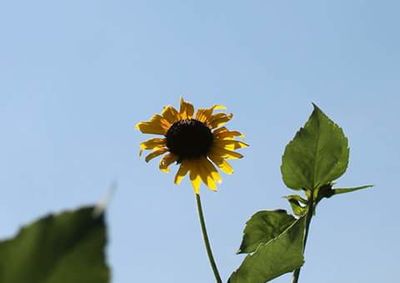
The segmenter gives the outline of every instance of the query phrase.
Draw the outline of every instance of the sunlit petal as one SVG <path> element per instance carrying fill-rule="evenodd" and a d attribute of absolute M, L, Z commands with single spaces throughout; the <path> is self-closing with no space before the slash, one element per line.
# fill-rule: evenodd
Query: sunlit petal
<path fill-rule="evenodd" d="M 222 157 L 215 154 L 210 154 L 209 157 L 212 161 L 215 164 L 226 174 L 232 174 L 234 171 L 231 165 Z"/>
<path fill-rule="evenodd" d="M 180 166 L 175 176 L 175 178 L 174 183 L 179 185 L 188 172 L 190 168 L 189 167 L 187 163 L 187 161 L 183 161 Z"/>
<path fill-rule="evenodd" d="M 203 162 L 203 164 L 207 169 L 210 173 L 213 180 L 218 184 L 222 182 L 222 179 L 220 175 L 215 167 L 212 163 L 212 162 L 207 159 L 206 158 Z"/>
<path fill-rule="evenodd" d="M 217 128 L 223 125 L 228 122 L 228 121 L 232 119 L 233 115 L 234 114 L 219 113 L 212 116 L 209 122 L 209 125 L 212 129 Z"/>
<path fill-rule="evenodd" d="M 161 148 L 157 149 L 152 152 L 146 156 L 145 161 L 148 162 L 154 158 L 168 151 L 168 149 L 166 148 Z"/>
<path fill-rule="evenodd" d="M 231 140 L 216 140 L 214 143 L 215 146 L 219 148 L 223 148 L 229 150 L 234 150 L 242 148 L 248 147 L 249 145 L 241 141 Z"/>
<path fill-rule="evenodd" d="M 206 186 L 212 190 L 216 192 L 217 186 L 212 176 L 212 173 L 206 163 L 207 161 L 207 159 L 206 158 L 202 158 L 195 162 L 199 171 L 201 179 Z"/>
<path fill-rule="evenodd" d="M 140 150 L 139 155 L 140 157 L 144 150 L 155 149 L 163 147 L 165 147 L 166 143 L 166 139 L 160 138 L 153 138 L 141 143 L 140 146 Z"/>
<path fill-rule="evenodd" d="M 152 117 L 149 121 L 141 122 L 138 123 L 134 126 L 143 133 L 148 134 L 154 134 L 165 135 L 171 125 L 169 122 L 160 115 L 157 114 Z"/>
<path fill-rule="evenodd" d="M 190 164 L 190 177 L 191 183 L 195 193 L 198 194 L 199 194 L 201 182 L 201 179 L 199 170 L 197 164 L 191 161 Z"/>
<path fill-rule="evenodd" d="M 171 124 L 172 124 L 179 120 L 179 114 L 177 110 L 172 106 L 168 105 L 169 106 L 165 106 L 163 110 L 161 115 L 162 115 L 164 119 L 165 119 Z"/>
<path fill-rule="evenodd" d="M 213 133 L 214 135 L 218 135 L 222 133 L 228 132 L 228 129 L 225 127 L 221 127 L 219 128 L 214 130 Z"/>
<path fill-rule="evenodd" d="M 178 159 L 176 155 L 172 153 L 168 153 L 170 154 L 165 155 L 161 160 L 159 164 L 159 169 L 164 172 L 169 172 L 169 166 Z"/>
<path fill-rule="evenodd" d="M 180 118 L 183 119 L 191 119 L 193 116 L 194 112 L 194 108 L 192 104 L 186 101 L 182 98 L 181 97 L 180 108 L 180 112 L 179 110 Z"/>
<path fill-rule="evenodd" d="M 214 136 L 218 139 L 230 139 L 236 137 L 244 138 L 244 135 L 238 131 L 230 131 L 226 130 L 228 131 L 219 132 L 214 134 Z"/>
<path fill-rule="evenodd" d="M 212 114 L 212 109 L 198 109 L 196 113 L 196 119 L 204 123 L 208 120 L 209 120 Z"/>
<path fill-rule="evenodd" d="M 239 153 L 229 150 L 221 148 L 215 147 L 213 147 L 210 152 L 211 154 L 215 154 L 220 156 L 226 159 L 237 159 L 244 158 L 242 157 L 244 156 Z"/>
<path fill-rule="evenodd" d="M 199 108 L 196 113 L 196 119 L 204 123 L 209 123 L 211 120 L 213 111 L 215 110 L 219 110 L 226 109 L 226 107 L 222 105 L 215 105 L 209 108 Z"/>
<path fill-rule="evenodd" d="M 217 105 L 213 105 L 211 108 L 214 110 L 224 110 L 227 108 L 223 105 L 215 104 Z"/>
<path fill-rule="evenodd" d="M 144 150 L 153 149 L 153 148 L 162 146 L 166 144 L 166 139 L 164 138 L 153 138 L 141 143 L 140 145 L 140 149 Z"/>

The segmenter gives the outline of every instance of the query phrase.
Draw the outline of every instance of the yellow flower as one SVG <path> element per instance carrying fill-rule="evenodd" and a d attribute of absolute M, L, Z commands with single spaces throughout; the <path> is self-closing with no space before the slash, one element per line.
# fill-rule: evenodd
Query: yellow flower
<path fill-rule="evenodd" d="M 140 154 L 145 150 L 152 150 L 145 158 L 146 162 L 156 157 L 165 154 L 159 164 L 160 171 L 169 172 L 169 166 L 175 162 L 180 165 L 175 177 L 175 183 L 179 184 L 188 172 L 195 193 L 198 195 L 201 181 L 209 188 L 215 191 L 222 179 L 214 164 L 226 174 L 233 174 L 233 169 L 226 159 L 236 159 L 244 157 L 234 150 L 249 146 L 241 141 L 235 140 L 235 137 L 242 137 L 241 133 L 237 131 L 230 131 L 223 125 L 232 119 L 232 114 L 221 113 L 212 113 L 216 110 L 226 109 L 221 105 L 215 105 L 210 108 L 204 109 L 198 109 L 196 113 L 192 104 L 186 101 L 181 98 L 179 112 L 172 106 L 165 106 L 161 114 L 156 114 L 148 121 L 137 123 L 136 128 L 145 134 L 151 134 L 162 135 L 163 137 L 150 139 L 140 144 Z"/>

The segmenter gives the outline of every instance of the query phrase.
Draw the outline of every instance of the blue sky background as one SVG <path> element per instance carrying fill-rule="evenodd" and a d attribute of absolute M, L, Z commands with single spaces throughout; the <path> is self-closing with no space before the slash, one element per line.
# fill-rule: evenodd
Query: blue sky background
<path fill-rule="evenodd" d="M 203 190 L 202 195 L 210 236 L 222 275 L 226 279 L 243 259 L 234 253 L 239 246 L 245 221 L 256 211 L 262 209 L 289 208 L 282 196 L 291 193 L 282 183 L 279 168 L 284 147 L 312 112 L 311 102 L 315 102 L 335 121 L 342 126 L 350 141 L 351 157 L 348 172 L 337 182 L 341 187 L 373 183 L 376 189 L 338 197 L 321 204 L 313 223 L 300 282 L 348 283 L 391 282 L 397 281 L 400 247 L 397 240 L 400 233 L 398 202 L 400 195 L 398 185 L 399 164 L 400 52 L 398 1 L 322 1 L 121 1 L 17 1 L 0 2 L 0 185 L 2 193 L 0 200 L 0 237 L 10 237 L 23 225 L 44 214 L 95 202 L 103 196 L 112 181 L 117 180 L 119 188 L 109 208 L 110 242 L 108 253 L 115 283 L 144 282 L 213 282 L 200 233 L 192 190 L 187 180 L 177 187 L 172 182 L 173 174 L 159 173 L 156 160 L 149 165 L 138 157 L 138 144 L 146 138 L 133 129 L 133 125 L 159 111 L 165 103 L 177 105 L 180 95 L 201 107 L 223 102 L 235 116 L 229 126 L 244 132 L 250 145 L 243 160 L 233 162 L 236 174 L 226 177 L 218 193 Z M 290 275 L 273 282 L 289 282 Z"/>

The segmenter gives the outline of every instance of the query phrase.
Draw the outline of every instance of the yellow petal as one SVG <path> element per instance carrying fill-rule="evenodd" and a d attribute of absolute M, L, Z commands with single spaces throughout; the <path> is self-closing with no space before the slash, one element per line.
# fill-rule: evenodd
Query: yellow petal
<path fill-rule="evenodd" d="M 228 129 L 225 127 L 221 127 L 219 128 L 214 130 L 213 133 L 213 134 L 217 135 L 223 133 L 228 132 Z"/>
<path fill-rule="evenodd" d="M 174 184 L 180 184 L 183 179 L 188 172 L 189 171 L 189 167 L 187 163 L 187 161 L 183 161 L 180 166 L 175 176 Z"/>
<path fill-rule="evenodd" d="M 223 105 L 219 105 L 217 104 L 213 106 L 212 109 L 215 110 L 224 110 L 227 108 Z"/>
<path fill-rule="evenodd" d="M 212 114 L 212 109 L 205 109 L 201 108 L 197 110 L 196 115 L 196 119 L 199 121 L 204 123 L 205 122 L 209 120 Z"/>
<path fill-rule="evenodd" d="M 161 148 L 157 149 L 152 152 L 146 156 L 145 161 L 148 162 L 152 159 L 168 151 L 168 149 L 166 148 Z"/>
<path fill-rule="evenodd" d="M 141 143 L 140 145 L 140 149 L 143 150 L 152 149 L 158 147 L 160 147 L 166 144 L 166 139 L 162 138 L 153 138 Z"/>
<path fill-rule="evenodd" d="M 231 131 L 225 130 L 227 131 L 223 131 L 216 133 L 215 134 L 215 130 L 213 134 L 218 139 L 230 139 L 235 137 L 239 137 L 243 138 L 244 136 L 243 134 L 237 131 Z M 223 126 L 222 128 L 224 128 Z"/>
<path fill-rule="evenodd" d="M 140 157 L 144 150 L 162 148 L 160 147 L 164 147 L 166 143 L 166 139 L 158 138 L 153 138 L 141 143 L 140 146 L 140 150 L 139 155 Z"/>
<path fill-rule="evenodd" d="M 243 155 L 239 153 L 229 150 L 222 148 L 217 147 L 213 147 L 211 150 L 211 153 L 222 157 L 226 159 L 238 159 L 243 158 Z"/>
<path fill-rule="evenodd" d="M 150 120 L 151 121 L 140 122 L 135 125 L 135 127 L 143 133 L 148 134 L 154 134 L 165 135 L 167 131 L 171 125 L 169 122 L 160 115 L 159 116 L 158 114 L 153 116 Z"/>
<path fill-rule="evenodd" d="M 232 119 L 233 115 L 233 114 L 218 113 L 218 114 L 213 115 L 210 120 L 209 125 L 212 129 L 217 128 L 223 125 L 227 122 Z"/>
<path fill-rule="evenodd" d="M 162 114 L 163 118 L 167 120 L 171 125 L 174 123 L 179 120 L 179 114 L 177 110 L 172 106 L 168 105 L 169 106 L 165 106 L 163 110 L 161 116 Z"/>
<path fill-rule="evenodd" d="M 207 159 L 206 158 L 203 162 L 204 165 L 211 174 L 211 176 L 216 183 L 221 183 L 222 181 L 221 177 L 214 165 Z"/>
<path fill-rule="evenodd" d="M 148 134 L 155 134 L 164 135 L 166 132 L 166 130 L 160 126 L 158 125 L 153 125 L 148 122 L 141 122 L 137 124 L 136 125 L 135 127 L 143 133 Z"/>
<path fill-rule="evenodd" d="M 199 170 L 196 165 L 197 164 L 192 161 L 190 161 L 190 177 L 191 183 L 195 193 L 198 194 L 199 194 L 200 187 L 201 183 L 201 179 Z"/>
<path fill-rule="evenodd" d="M 197 168 L 198 168 L 201 179 L 206 186 L 211 189 L 211 190 L 216 191 L 217 187 L 215 182 L 212 176 L 211 172 L 205 163 L 207 162 L 207 159 L 205 158 L 200 158 L 199 160 L 195 161 L 196 163 Z"/>
<path fill-rule="evenodd" d="M 224 173 L 228 174 L 232 174 L 234 171 L 232 167 L 225 159 L 220 156 L 213 154 L 209 154 L 209 157 L 215 165 L 216 164 Z"/>
<path fill-rule="evenodd" d="M 216 110 L 226 109 L 226 107 L 222 105 L 215 105 L 211 107 L 206 109 L 202 108 L 198 109 L 196 113 L 196 119 L 204 123 L 210 121 L 213 111 Z"/>
<path fill-rule="evenodd" d="M 180 112 L 179 112 L 181 120 L 182 119 L 191 119 L 193 116 L 194 112 L 194 108 L 192 104 L 186 101 L 182 98 L 181 97 L 180 106 Z"/>
<path fill-rule="evenodd" d="M 246 147 L 250 146 L 249 145 L 241 141 L 231 140 L 217 140 L 214 142 L 214 146 L 217 146 L 215 147 L 229 150 L 234 150 Z"/>
<path fill-rule="evenodd" d="M 177 156 L 175 154 L 171 153 L 170 153 L 166 155 L 161 159 L 159 166 L 159 169 L 164 172 L 169 172 L 169 168 L 170 164 L 171 164 L 177 160 Z"/>

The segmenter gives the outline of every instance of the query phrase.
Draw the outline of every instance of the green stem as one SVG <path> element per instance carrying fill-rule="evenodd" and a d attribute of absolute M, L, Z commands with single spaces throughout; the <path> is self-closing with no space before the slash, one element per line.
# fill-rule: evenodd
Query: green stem
<path fill-rule="evenodd" d="M 199 217 L 204 241 L 207 252 L 208 257 L 217 283 L 222 283 L 221 277 L 220 277 L 218 269 L 212 253 L 210 242 L 208 236 L 205 222 L 201 203 L 200 196 L 200 195 L 196 193 L 196 197 L 198 213 Z"/>
<path fill-rule="evenodd" d="M 310 226 L 312 217 L 314 213 L 314 205 L 313 192 L 309 200 L 309 205 L 308 210 L 306 216 L 305 231 L 303 247 L 303 253 L 304 253 L 306 246 L 307 240 L 309 233 Z M 296 269 L 293 274 L 293 279 L 292 283 L 298 283 L 299 278 L 301 269 L 301 267 L 297 269 Z"/>

